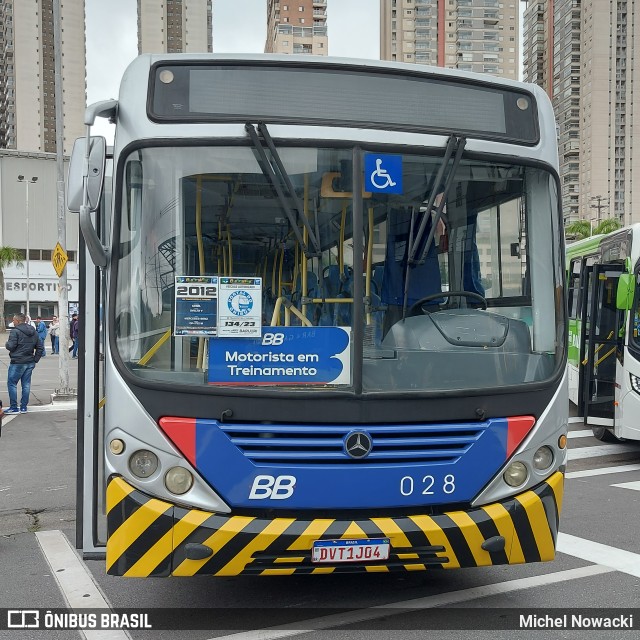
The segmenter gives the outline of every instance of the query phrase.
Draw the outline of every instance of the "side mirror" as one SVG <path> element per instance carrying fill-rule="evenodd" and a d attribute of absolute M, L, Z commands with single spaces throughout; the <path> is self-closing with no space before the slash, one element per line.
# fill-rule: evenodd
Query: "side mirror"
<path fill-rule="evenodd" d="M 628 273 L 624 273 L 619 276 L 617 291 L 616 302 L 617 309 L 622 310 L 630 310 L 633 304 L 634 290 L 634 284 L 635 280 L 633 275 Z"/>
<path fill-rule="evenodd" d="M 75 141 L 69 166 L 67 193 L 67 208 L 74 213 L 79 213 L 83 204 L 85 169 L 86 171 L 87 204 L 90 212 L 97 211 L 102 194 L 105 173 L 106 151 L 106 141 L 104 137 L 93 135 L 90 139 L 90 146 L 88 154 L 88 167 L 84 166 L 87 159 L 87 138 L 79 138 Z"/>

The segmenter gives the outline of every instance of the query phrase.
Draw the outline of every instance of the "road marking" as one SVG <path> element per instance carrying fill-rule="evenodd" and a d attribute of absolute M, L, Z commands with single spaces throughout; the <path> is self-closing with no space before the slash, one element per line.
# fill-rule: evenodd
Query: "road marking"
<path fill-rule="evenodd" d="M 591 562 L 606 566 L 616 570 L 640 578 L 640 554 L 635 553 L 613 547 L 560 532 L 558 536 L 557 551 Z"/>
<path fill-rule="evenodd" d="M 42 490 L 47 492 L 58 491 L 67 488 L 68 485 L 62 485 L 62 486 L 46 488 Z"/>
<path fill-rule="evenodd" d="M 596 565 L 590 565 L 585 567 L 486 585 L 404 601 L 386 604 L 350 612 L 324 616 L 281 626 L 277 628 L 248 631 L 215 638 L 211 640 L 272 640 L 305 633 L 373 620 L 391 615 L 391 610 L 398 609 L 398 615 L 407 609 L 425 609 L 450 605 L 512 592 L 518 590 L 543 586 L 612 572 L 613 568 Z"/>
<path fill-rule="evenodd" d="M 29 406 L 29 413 L 49 412 L 64 411 L 77 411 L 77 401 L 72 401 L 70 402 L 60 402 L 53 404 L 39 405 L 33 406 Z"/>
<path fill-rule="evenodd" d="M 587 437 L 593 437 L 593 432 L 590 428 L 585 430 L 569 431 L 567 435 L 568 439 Z"/>
<path fill-rule="evenodd" d="M 582 417 L 569 417 L 568 422 L 570 424 L 584 423 L 584 418 Z"/>
<path fill-rule="evenodd" d="M 591 447 L 583 447 L 568 450 L 568 459 L 573 460 L 582 459 L 633 452 L 637 453 L 640 457 L 640 446 L 631 444 L 612 444 L 610 445 L 599 445 Z"/>
<path fill-rule="evenodd" d="M 76 609 L 90 608 L 95 609 L 112 609 L 95 581 L 92 575 L 78 556 L 63 533 L 58 530 L 36 532 L 36 537 L 53 575 L 69 608 Z M 131 636 L 125 630 L 88 630 L 79 632 L 88 640 L 130 640 Z"/>
<path fill-rule="evenodd" d="M 640 464 L 631 464 L 627 465 L 623 465 L 593 469 L 589 469 L 581 471 L 569 472 L 565 474 L 565 478 L 569 479 L 612 474 L 640 470 Z"/>
<path fill-rule="evenodd" d="M 77 401 L 71 402 L 62 402 L 54 404 L 40 405 L 29 405 L 27 415 L 31 413 L 49 412 L 68 411 L 77 411 Z M 6 415 L 3 418 L 3 427 L 16 418 L 24 414 L 12 414 Z"/>
<path fill-rule="evenodd" d="M 614 484 L 610 486 L 624 488 L 633 490 L 640 491 L 640 481 L 635 481 L 637 482 L 633 482 Z"/>

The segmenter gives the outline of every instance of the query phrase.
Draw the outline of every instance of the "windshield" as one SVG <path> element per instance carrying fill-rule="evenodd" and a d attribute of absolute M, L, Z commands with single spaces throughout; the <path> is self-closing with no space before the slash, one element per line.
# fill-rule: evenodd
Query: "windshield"
<path fill-rule="evenodd" d="M 556 184 L 552 175 L 543 169 L 463 158 L 451 174 L 449 189 L 441 185 L 443 157 L 407 154 L 392 156 L 396 189 L 363 195 L 355 208 L 352 190 L 354 151 L 342 148 L 266 148 L 252 147 L 149 148 L 133 152 L 124 165 L 115 307 L 115 338 L 120 358 L 135 375 L 160 382 L 221 387 L 268 388 L 316 392 L 324 389 L 381 392 L 493 389 L 547 380 L 560 368 L 564 355 L 564 319 Z"/>

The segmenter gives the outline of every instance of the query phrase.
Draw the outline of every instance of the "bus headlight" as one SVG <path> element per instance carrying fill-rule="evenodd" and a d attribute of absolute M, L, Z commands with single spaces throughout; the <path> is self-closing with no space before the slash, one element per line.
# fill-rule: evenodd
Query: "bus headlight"
<path fill-rule="evenodd" d="M 542 471 L 548 469 L 552 464 L 554 459 L 554 455 L 552 449 L 546 445 L 539 448 L 535 453 L 533 457 L 533 465 L 536 470 Z"/>
<path fill-rule="evenodd" d="M 526 482 L 528 475 L 527 467 L 521 462 L 513 462 L 508 466 L 503 475 L 505 481 L 509 486 L 514 487 L 520 486 Z"/>
<path fill-rule="evenodd" d="M 630 379 L 631 385 L 633 389 L 635 392 L 640 394 L 640 377 L 633 375 L 635 374 L 630 374 Z"/>
<path fill-rule="evenodd" d="M 165 487 L 172 493 L 179 495 L 186 493 L 193 486 L 193 476 L 188 470 L 178 466 L 170 468 L 165 475 Z"/>
<path fill-rule="evenodd" d="M 138 450 L 131 455 L 129 459 L 129 468 L 132 474 L 139 478 L 147 478 L 154 474 L 158 467 L 158 458 L 153 452 L 146 450 Z"/>

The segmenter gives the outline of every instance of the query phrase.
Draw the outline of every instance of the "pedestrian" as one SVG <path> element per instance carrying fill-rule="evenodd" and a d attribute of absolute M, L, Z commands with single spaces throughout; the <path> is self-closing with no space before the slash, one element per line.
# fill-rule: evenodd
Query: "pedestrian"
<path fill-rule="evenodd" d="M 35 324 L 32 319 L 30 315 L 27 314 L 25 317 L 26 318 L 25 321 L 26 324 L 31 326 L 35 329 L 36 328 Z"/>
<path fill-rule="evenodd" d="M 47 333 L 48 332 L 47 327 L 45 323 L 39 315 L 36 319 L 36 330 L 39 337 L 42 342 L 43 350 L 42 358 L 46 356 L 46 349 L 45 344 Z"/>
<path fill-rule="evenodd" d="M 78 346 L 79 326 L 78 313 L 72 314 L 71 331 L 70 329 L 71 338 L 73 342 L 71 350 L 72 350 L 72 359 L 78 359 Z"/>
<path fill-rule="evenodd" d="M 52 352 L 54 354 L 59 354 L 59 334 L 60 326 L 59 322 L 58 317 L 54 315 L 51 323 L 49 328 L 49 332 L 51 344 Z"/>
<path fill-rule="evenodd" d="M 13 319 L 14 325 L 10 333 L 8 341 L 5 345 L 10 355 L 10 362 L 7 383 L 10 405 L 5 414 L 26 413 L 29 400 L 32 373 L 35 365 L 43 355 L 44 347 L 35 329 L 26 322 L 26 316 L 22 313 L 14 315 Z M 17 385 L 20 381 L 22 394 L 19 408 L 17 400 Z"/>

